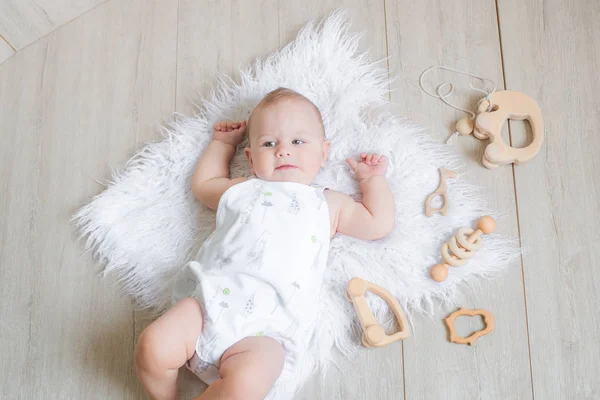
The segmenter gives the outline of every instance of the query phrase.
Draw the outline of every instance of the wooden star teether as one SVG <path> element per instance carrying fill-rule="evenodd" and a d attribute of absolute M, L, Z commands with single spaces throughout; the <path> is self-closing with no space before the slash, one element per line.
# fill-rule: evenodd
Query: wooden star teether
<path fill-rule="evenodd" d="M 484 216 L 478 220 L 478 230 L 474 230 L 466 227 L 460 228 L 455 236 L 442 246 L 441 253 L 445 263 L 437 264 L 431 268 L 430 273 L 433 280 L 440 282 L 445 281 L 448 275 L 449 266 L 457 267 L 465 264 L 468 260 L 474 256 L 475 252 L 481 248 L 483 244 L 480 237 L 483 233 L 488 234 L 493 232 L 496 227 L 496 222 L 491 216 Z"/>
<path fill-rule="evenodd" d="M 346 292 L 348 299 L 352 302 L 359 319 L 363 332 L 362 341 L 363 345 L 369 348 L 385 346 L 395 341 L 407 338 L 410 334 L 406 317 L 398 301 L 387 291 L 379 286 L 359 278 L 352 278 L 348 284 Z M 388 304 L 398 320 L 400 327 L 400 331 L 388 336 L 383 327 L 377 321 L 368 306 L 365 296 L 366 291 L 370 291 L 382 297 Z"/>
<path fill-rule="evenodd" d="M 495 328 L 495 321 L 493 316 L 489 311 L 480 309 L 472 310 L 461 308 L 457 310 L 444 319 L 448 330 L 451 342 L 459 344 L 465 344 L 472 345 L 474 341 L 480 337 L 488 334 Z M 460 316 L 475 316 L 477 315 L 481 315 L 484 323 L 486 325 L 484 329 L 476 332 L 465 338 L 460 336 L 456 335 L 454 328 L 454 320 Z"/>

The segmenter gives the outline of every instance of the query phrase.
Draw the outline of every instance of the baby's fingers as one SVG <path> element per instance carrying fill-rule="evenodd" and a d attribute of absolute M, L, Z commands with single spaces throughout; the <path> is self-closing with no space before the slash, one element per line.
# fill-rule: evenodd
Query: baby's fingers
<path fill-rule="evenodd" d="M 246 125 L 246 121 L 245 120 L 241 122 L 233 121 L 228 122 L 228 131 L 230 131 L 238 129 L 245 129 Z"/>
<path fill-rule="evenodd" d="M 353 170 L 355 170 L 357 168 L 358 164 L 356 161 L 350 158 L 347 158 L 346 161 Z"/>

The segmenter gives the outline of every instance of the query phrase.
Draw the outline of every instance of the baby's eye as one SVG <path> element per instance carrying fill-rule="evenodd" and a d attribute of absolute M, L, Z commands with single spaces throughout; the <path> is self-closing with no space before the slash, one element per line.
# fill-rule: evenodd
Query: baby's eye
<path fill-rule="evenodd" d="M 294 141 L 293 139 L 292 144 L 296 145 L 303 144 L 304 142 L 303 140 L 297 139 L 295 140 Z"/>
<path fill-rule="evenodd" d="M 264 142 L 263 145 L 265 147 L 275 147 L 276 143 L 273 141 L 266 141 L 268 142 Z"/>

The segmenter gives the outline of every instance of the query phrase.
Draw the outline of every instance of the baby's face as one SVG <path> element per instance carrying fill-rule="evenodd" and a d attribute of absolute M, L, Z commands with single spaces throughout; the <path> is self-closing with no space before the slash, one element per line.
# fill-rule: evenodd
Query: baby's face
<path fill-rule="evenodd" d="M 325 166 L 330 145 L 330 141 L 324 141 L 324 133 L 319 116 L 310 103 L 300 98 L 284 98 L 253 113 L 249 136 L 250 148 L 245 149 L 252 173 L 263 180 L 272 181 L 287 181 L 310 185 L 318 173 L 321 167 Z"/>

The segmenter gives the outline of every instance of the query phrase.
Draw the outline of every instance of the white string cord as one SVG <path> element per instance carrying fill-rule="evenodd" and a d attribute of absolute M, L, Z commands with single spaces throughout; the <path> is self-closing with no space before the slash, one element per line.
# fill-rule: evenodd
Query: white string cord
<path fill-rule="evenodd" d="M 450 82 L 442 82 L 436 89 L 436 94 L 428 91 L 423 84 L 423 79 L 426 74 L 433 69 L 438 68 L 446 70 L 478 79 L 485 83 L 487 81 L 494 85 L 491 92 L 486 90 L 474 87 L 472 84 L 469 84 L 470 89 L 483 93 L 486 96 L 479 100 L 477 107 L 477 109 L 483 100 L 488 100 L 489 104 L 487 111 L 490 111 L 492 106 L 491 101 L 491 96 L 496 90 L 496 83 L 489 79 L 462 71 L 440 65 L 436 65 L 427 69 L 420 75 L 419 84 L 422 90 L 427 94 L 435 98 L 438 98 L 451 107 L 457 110 L 470 114 L 471 121 L 475 119 L 476 115 L 475 113 L 467 109 L 459 107 L 449 102 L 447 99 L 454 91 L 454 85 Z M 450 135 L 446 141 L 448 145 L 452 138 L 459 133 L 455 131 L 452 135 Z M 449 86 L 449 91 L 442 95 L 442 88 L 447 86 Z"/>

